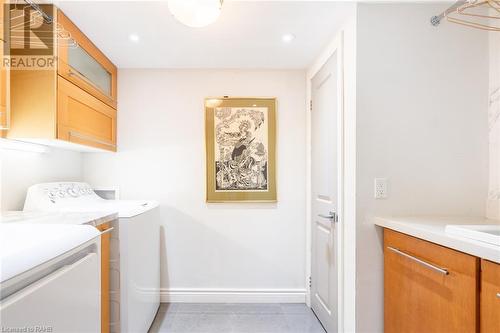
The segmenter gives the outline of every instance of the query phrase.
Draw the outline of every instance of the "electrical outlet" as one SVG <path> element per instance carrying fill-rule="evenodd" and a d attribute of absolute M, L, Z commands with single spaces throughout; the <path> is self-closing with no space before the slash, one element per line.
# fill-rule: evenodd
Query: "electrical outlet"
<path fill-rule="evenodd" d="M 386 199 L 388 196 L 388 182 L 386 178 L 375 178 L 374 183 L 374 195 L 375 199 Z"/>

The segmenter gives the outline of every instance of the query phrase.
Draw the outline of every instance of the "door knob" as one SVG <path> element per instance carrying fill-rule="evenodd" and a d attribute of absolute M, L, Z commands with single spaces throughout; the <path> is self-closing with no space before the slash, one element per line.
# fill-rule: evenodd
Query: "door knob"
<path fill-rule="evenodd" d="M 336 212 L 332 211 L 330 211 L 329 214 L 330 215 L 318 214 L 319 217 L 331 220 L 333 222 L 338 222 L 338 216 Z"/>

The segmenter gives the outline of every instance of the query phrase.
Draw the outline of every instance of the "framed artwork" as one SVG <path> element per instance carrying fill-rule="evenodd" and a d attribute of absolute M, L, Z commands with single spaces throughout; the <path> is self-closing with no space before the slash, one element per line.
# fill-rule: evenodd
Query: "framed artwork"
<path fill-rule="evenodd" d="M 207 191 L 206 202 L 273 202 L 277 200 L 276 189 L 276 98 L 240 98 L 221 97 L 205 99 L 206 127 Z"/>

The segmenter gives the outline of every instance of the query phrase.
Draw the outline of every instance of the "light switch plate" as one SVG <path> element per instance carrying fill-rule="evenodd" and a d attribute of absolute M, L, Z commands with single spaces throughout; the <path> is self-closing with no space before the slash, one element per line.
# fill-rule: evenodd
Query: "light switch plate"
<path fill-rule="evenodd" d="M 374 195 L 375 199 L 386 199 L 388 196 L 388 183 L 387 178 L 375 178 L 374 181 Z"/>

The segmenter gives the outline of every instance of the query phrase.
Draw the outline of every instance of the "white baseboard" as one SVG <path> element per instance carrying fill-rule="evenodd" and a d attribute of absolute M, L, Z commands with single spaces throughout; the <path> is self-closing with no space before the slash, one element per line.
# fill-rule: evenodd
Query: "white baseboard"
<path fill-rule="evenodd" d="M 186 289 L 179 289 L 175 288 L 169 289 L 163 288 L 160 290 L 161 302 L 180 303 L 305 303 L 306 299 L 306 289 L 215 289 L 198 289 L 194 288 Z"/>

